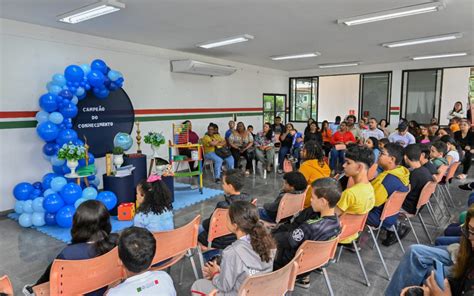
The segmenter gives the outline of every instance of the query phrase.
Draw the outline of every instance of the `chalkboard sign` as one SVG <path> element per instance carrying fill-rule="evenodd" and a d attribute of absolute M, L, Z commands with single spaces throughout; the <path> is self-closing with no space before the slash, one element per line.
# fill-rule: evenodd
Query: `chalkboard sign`
<path fill-rule="evenodd" d="M 118 132 L 124 132 L 130 134 L 132 131 L 135 119 L 133 106 L 126 92 L 122 88 L 115 91 L 111 91 L 108 97 L 104 99 L 99 99 L 94 96 L 93 92 L 88 92 L 87 97 L 77 103 L 78 114 L 73 120 L 73 128 L 77 133 L 79 139 L 83 140 L 86 135 L 88 145 L 90 146 L 90 152 L 96 157 L 103 157 L 107 152 L 111 152 L 113 148 L 113 139 Z"/>

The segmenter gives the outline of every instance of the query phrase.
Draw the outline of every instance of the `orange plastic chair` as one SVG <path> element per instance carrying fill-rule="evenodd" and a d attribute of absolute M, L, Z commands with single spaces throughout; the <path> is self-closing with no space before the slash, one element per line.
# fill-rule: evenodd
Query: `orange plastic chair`
<path fill-rule="evenodd" d="M 460 164 L 459 160 L 458 162 L 453 163 L 449 168 L 447 172 L 446 177 L 444 182 L 439 183 L 442 190 L 443 188 L 446 195 L 445 195 L 450 202 L 453 208 L 454 207 L 455 207 L 454 201 L 450 192 L 449 187 L 450 184 Z"/>
<path fill-rule="evenodd" d="M 340 222 L 343 227 L 343 229 L 339 237 L 339 241 L 342 241 L 356 234 L 358 234 L 364 230 L 368 214 L 369 213 L 363 214 L 352 214 L 344 213 L 340 218 Z M 354 248 L 361 268 L 368 287 L 370 287 L 370 282 L 369 282 L 363 262 L 359 252 L 356 239 L 351 242 Z M 339 252 L 337 259 L 337 263 L 340 259 L 341 255 L 345 245 L 340 245 Z"/>
<path fill-rule="evenodd" d="M 439 212 L 443 214 L 446 213 L 449 220 L 451 217 L 451 215 L 448 209 L 448 203 L 447 198 L 444 193 L 442 187 L 440 183 L 445 175 L 446 175 L 448 169 L 448 165 L 443 165 L 438 168 L 438 172 L 434 177 L 435 181 L 437 184 L 436 190 L 434 196 L 436 200 L 436 204 L 439 210 Z M 442 200 L 444 204 L 444 210 L 441 209 L 441 206 L 440 201 Z"/>
<path fill-rule="evenodd" d="M 240 287 L 238 294 L 240 296 L 250 296 L 273 295 L 284 295 L 289 291 L 293 291 L 298 268 L 298 262 L 302 255 L 300 251 L 289 263 L 280 269 L 271 273 L 259 274 L 247 277 Z M 218 291 L 214 290 L 207 296 L 216 296 Z"/>
<path fill-rule="evenodd" d="M 307 192 L 312 187 L 308 186 L 304 192 L 299 194 L 285 193 L 280 202 L 279 205 L 275 221 L 276 223 L 267 222 L 262 220 L 262 221 L 267 227 L 272 228 L 276 226 L 282 220 L 286 218 L 291 217 L 298 213 L 304 209 L 304 205 Z"/>
<path fill-rule="evenodd" d="M 9 296 L 13 296 L 14 295 L 12 283 L 7 275 L 3 275 L 5 276 L 0 277 L 0 292 Z"/>
<path fill-rule="evenodd" d="M 197 268 L 193 258 L 193 254 L 192 250 L 196 249 L 197 245 L 200 221 L 201 216 L 199 214 L 189 223 L 179 228 L 172 230 L 153 233 L 156 240 L 156 252 L 152 262 L 151 270 L 163 270 L 172 266 L 182 259 L 185 256 L 189 258 L 192 266 L 195 277 L 199 279 Z M 180 284 L 182 282 L 184 262 L 181 267 L 180 278 Z M 166 260 L 170 260 L 156 267 L 152 266 Z"/>
<path fill-rule="evenodd" d="M 49 295 L 53 296 L 60 295 L 81 295 L 115 283 L 126 278 L 125 271 L 118 256 L 118 249 L 116 247 L 109 252 L 96 258 L 84 260 L 54 260 L 51 268 L 50 281 L 47 283 L 33 287 L 33 290 L 36 295 Z"/>
<path fill-rule="evenodd" d="M 337 237 L 327 241 L 314 241 L 308 240 L 304 241 L 302 245 L 298 248 L 298 252 L 301 252 L 301 256 L 297 262 L 298 264 L 298 268 L 297 275 L 303 274 L 309 272 L 318 268 L 322 269 L 327 287 L 331 296 L 334 294 L 325 266 L 329 261 L 329 260 L 333 259 L 337 248 L 339 237 Z"/>
<path fill-rule="evenodd" d="M 369 168 L 368 173 L 368 179 L 369 181 L 374 180 L 377 175 L 377 171 L 378 165 L 379 164 L 375 163 Z"/>
<path fill-rule="evenodd" d="M 216 208 L 211 217 L 209 225 L 208 239 L 208 248 L 212 248 L 212 241 L 217 238 L 220 237 L 230 234 L 231 234 L 226 225 L 227 225 L 226 222 L 228 218 L 228 214 L 229 210 L 228 209 Z"/>
<path fill-rule="evenodd" d="M 410 219 L 416 216 L 419 218 L 425 232 L 431 244 L 433 243 L 428 231 L 425 223 L 420 213 L 421 209 L 426 205 L 429 212 L 433 221 L 436 225 L 437 222 L 434 216 L 434 213 L 430 203 L 430 199 L 434 192 L 435 192 L 437 183 L 433 181 L 430 181 L 424 186 L 421 192 L 416 208 L 416 214 L 411 214 L 406 212 L 402 210 L 401 214 L 406 217 L 412 230 L 414 236 L 418 244 L 420 244 L 419 240 L 414 228 Z"/>
<path fill-rule="evenodd" d="M 390 280 L 390 275 L 387 268 L 386 264 L 379 247 L 377 240 L 383 223 L 386 218 L 390 217 L 399 213 L 402 205 L 410 189 L 406 192 L 400 192 L 396 191 L 391 194 L 385 203 L 380 219 L 380 223 L 378 227 L 370 226 L 372 225 L 366 224 L 372 237 L 374 244 L 376 248 L 385 270 L 389 280 Z M 398 242 L 403 253 L 405 252 L 403 246 L 396 230 L 395 226 L 392 226 L 392 230 L 393 230 L 396 236 Z M 374 235 L 374 230 L 377 230 L 377 236 Z"/>

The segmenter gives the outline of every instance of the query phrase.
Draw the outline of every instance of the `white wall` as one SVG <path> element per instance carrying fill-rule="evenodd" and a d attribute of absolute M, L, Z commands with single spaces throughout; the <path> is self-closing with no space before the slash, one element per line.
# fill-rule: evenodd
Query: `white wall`
<path fill-rule="evenodd" d="M 456 101 L 461 101 L 463 104 L 463 108 L 467 113 L 467 105 L 469 90 L 469 83 L 470 69 L 468 66 L 463 68 L 444 69 L 443 74 L 440 115 L 440 123 L 444 125 L 448 124 L 447 115 L 449 111 L 451 111 Z"/>
<path fill-rule="evenodd" d="M 360 75 L 339 75 L 335 76 L 323 76 L 319 78 L 318 119 L 321 121 L 326 120 L 333 121 L 335 117 L 339 115 L 341 116 L 349 114 L 350 110 L 354 110 L 356 116 L 358 116 L 359 108 L 358 104 L 359 100 L 359 89 Z"/>
<path fill-rule="evenodd" d="M 288 72 L 281 71 L 148 46 L 76 33 L 4 19 L 0 19 L 0 111 L 38 111 L 38 98 L 45 92 L 45 86 L 54 73 L 61 73 L 68 64 L 90 63 L 93 59 L 101 58 L 112 68 L 123 72 L 125 80 L 124 88 L 130 97 L 135 109 L 200 108 L 219 108 L 262 107 L 262 93 L 288 93 Z M 14 203 L 12 191 L 15 184 L 22 181 L 35 182 L 50 170 L 50 166 L 42 157 L 41 147 L 43 143 L 36 134 L 35 128 L 17 128 L 13 129 L 0 129 L 0 211 L 11 209 Z M 170 73 L 169 59 L 192 58 L 204 61 L 232 65 L 239 69 L 236 73 L 228 77 L 209 77 Z M 209 121 L 218 123 L 222 131 L 226 131 L 227 121 L 232 118 L 230 113 L 224 117 L 197 119 L 193 120 L 193 128 L 202 136 Z M 167 137 L 171 136 L 171 121 L 158 120 L 141 124 L 142 135 L 151 130 L 164 132 Z M 253 115 L 237 118 L 248 124 L 253 124 L 258 131 L 262 123 L 262 117 Z M 98 160 L 99 175 L 103 174 L 104 159 Z M 142 145 L 143 153 L 152 153 L 147 145 Z M 191 115 L 183 112 L 174 115 Z M 161 152 L 166 156 L 166 147 Z"/>

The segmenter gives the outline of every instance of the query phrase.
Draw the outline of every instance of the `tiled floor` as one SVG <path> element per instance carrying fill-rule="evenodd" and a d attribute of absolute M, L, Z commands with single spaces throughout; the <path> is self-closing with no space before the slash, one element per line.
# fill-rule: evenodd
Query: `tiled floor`
<path fill-rule="evenodd" d="M 63 243 L 31 229 L 23 229 L 15 222 L 5 217 L 0 217 L 0 275 L 9 274 L 17 293 L 21 295 L 21 288 L 26 284 L 34 283 L 48 264 L 60 251 L 64 247 Z M 365 286 L 364 280 L 355 255 L 347 252 L 343 253 L 341 261 L 328 267 L 328 272 L 334 291 L 336 295 L 382 295 L 388 282 L 381 263 L 375 249 L 371 249 L 367 241 L 362 247 L 361 254 L 371 283 L 370 287 Z M 257 198 L 259 206 L 275 197 L 281 186 L 281 177 L 271 173 L 265 180 L 259 175 L 246 177 L 247 182 L 244 191 Z M 199 214 L 205 218 L 209 217 L 215 206 L 216 201 L 223 197 L 217 197 L 179 211 L 175 214 L 175 226 L 181 226 Z M 190 286 L 195 281 L 189 261 L 185 259 L 184 279 L 182 285 L 178 285 L 180 264 L 170 269 L 174 282 L 179 295 L 189 295 Z M 324 295 L 328 294 L 323 276 L 316 273 L 311 273 L 311 288 L 307 290 L 296 287 L 292 295 Z M 402 254 L 398 244 L 388 247 L 380 246 L 390 272 L 394 271 Z M 456 186 L 460 183 L 456 179 L 451 186 L 456 205 L 456 209 L 452 209 L 453 219 L 457 219 L 457 212 L 465 209 L 468 192 L 459 190 Z M 420 226 L 415 224 L 420 240 L 424 243 L 429 243 Z M 413 235 L 409 234 L 403 241 L 405 248 L 415 242 Z M 213 184 L 208 172 L 205 181 L 205 186 L 216 188 L 220 186 Z M 430 227 L 432 237 L 436 237 L 441 231 Z M 424 213 L 425 221 L 432 223 L 428 215 Z M 469 179 L 465 182 L 473 180 Z"/>

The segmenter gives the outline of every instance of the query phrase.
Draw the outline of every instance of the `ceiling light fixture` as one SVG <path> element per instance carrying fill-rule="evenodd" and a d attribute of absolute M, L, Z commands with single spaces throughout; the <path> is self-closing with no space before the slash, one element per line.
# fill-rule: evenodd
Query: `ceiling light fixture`
<path fill-rule="evenodd" d="M 294 54 L 290 55 L 274 56 L 270 57 L 271 59 L 276 61 L 281 60 L 294 59 L 307 58 L 312 57 L 316 57 L 322 55 L 318 52 L 311 52 L 313 53 L 308 53 Z"/>
<path fill-rule="evenodd" d="M 413 57 L 410 59 L 415 60 L 421 60 L 430 59 L 443 58 L 454 57 L 465 56 L 468 54 L 465 52 L 461 52 L 457 53 L 451 53 L 441 54 L 422 56 Z"/>
<path fill-rule="evenodd" d="M 125 8 L 125 4 L 114 0 L 103 0 L 74 10 L 57 16 L 57 20 L 66 23 L 74 24 L 117 11 Z"/>
<path fill-rule="evenodd" d="M 237 43 L 244 42 L 254 39 L 254 36 L 247 34 L 242 34 L 244 35 L 235 36 L 209 42 L 197 44 L 196 46 L 199 47 L 207 49 L 223 46 Z"/>
<path fill-rule="evenodd" d="M 325 68 L 348 67 L 351 66 L 356 66 L 360 65 L 360 62 L 347 62 L 347 63 L 329 64 L 322 64 L 317 67 L 324 69 Z"/>
<path fill-rule="evenodd" d="M 415 45 L 434 42 L 445 41 L 457 39 L 464 37 L 462 33 L 449 33 L 451 34 L 440 35 L 421 38 L 408 40 L 394 42 L 386 43 L 385 43 L 381 45 L 388 48 L 392 48 L 406 46 Z"/>
<path fill-rule="evenodd" d="M 422 4 L 409 6 L 372 13 L 367 14 L 343 19 L 336 20 L 338 24 L 344 24 L 348 26 L 357 25 L 373 22 L 386 20 L 396 18 L 414 15 L 419 14 L 439 11 L 445 7 L 443 2 L 439 1 L 435 1 Z"/>

